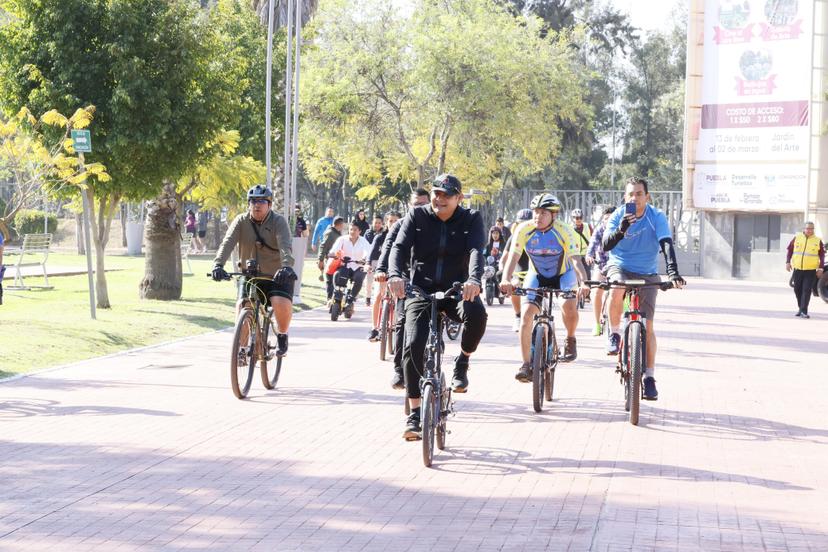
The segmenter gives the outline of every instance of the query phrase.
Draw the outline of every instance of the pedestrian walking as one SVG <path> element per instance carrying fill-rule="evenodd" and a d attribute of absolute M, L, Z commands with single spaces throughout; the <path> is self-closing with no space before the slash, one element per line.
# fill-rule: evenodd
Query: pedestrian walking
<path fill-rule="evenodd" d="M 813 222 L 806 222 L 803 231 L 796 234 L 787 247 L 786 270 L 793 273 L 794 292 L 797 300 L 798 310 L 794 316 L 809 319 L 808 309 L 812 291 L 816 283 L 823 273 L 824 265 L 825 249 L 822 239 L 814 234 L 815 228 Z"/>

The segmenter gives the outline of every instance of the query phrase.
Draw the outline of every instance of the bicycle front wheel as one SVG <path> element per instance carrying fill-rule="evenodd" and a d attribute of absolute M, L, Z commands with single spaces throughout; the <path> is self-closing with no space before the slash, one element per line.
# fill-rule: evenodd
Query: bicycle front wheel
<path fill-rule="evenodd" d="M 533 395 L 533 407 L 535 412 L 541 412 L 544 398 L 544 383 L 547 366 L 547 339 L 545 327 L 537 326 L 534 333 L 534 351 L 532 360 L 533 366 L 533 383 L 532 387 Z"/>
<path fill-rule="evenodd" d="M 245 308 L 240 313 L 236 323 L 232 345 L 231 368 L 230 374 L 233 393 L 239 399 L 245 398 L 250 388 L 256 360 L 256 341 L 253 309 Z"/>
<path fill-rule="evenodd" d="M 558 363 L 558 349 L 554 329 L 551 333 L 551 345 L 549 348 L 550 354 L 549 363 L 550 367 L 546 375 L 544 383 L 545 398 L 547 402 L 551 402 L 553 397 L 554 382 L 555 374 Z"/>
<path fill-rule="evenodd" d="M 271 317 L 266 316 L 261 335 L 262 350 L 261 351 L 260 370 L 262 382 L 264 387 L 269 390 L 274 389 L 278 381 L 280 374 L 283 360 L 282 356 L 277 356 L 274 351 L 277 349 L 276 334 L 275 330 L 273 329 Z"/>
<path fill-rule="evenodd" d="M 435 410 L 436 406 L 436 398 L 434 389 L 432 383 L 426 383 L 423 390 L 421 402 L 422 408 L 422 417 L 421 421 L 422 429 L 422 442 L 423 446 L 422 451 L 423 462 L 426 467 L 432 466 L 434 448 L 436 415 Z"/>
<path fill-rule="evenodd" d="M 629 360 L 630 366 L 629 389 L 630 414 L 629 419 L 630 423 L 634 425 L 638 425 L 639 417 L 641 393 L 643 362 L 643 336 L 641 324 L 637 323 L 633 323 L 629 329 Z"/>
<path fill-rule="evenodd" d="M 451 391 L 447 387 L 444 374 L 441 374 L 440 381 L 440 408 L 439 419 L 437 424 L 436 435 L 437 448 L 444 451 L 447 432 L 447 419 L 450 407 L 450 403 Z"/>

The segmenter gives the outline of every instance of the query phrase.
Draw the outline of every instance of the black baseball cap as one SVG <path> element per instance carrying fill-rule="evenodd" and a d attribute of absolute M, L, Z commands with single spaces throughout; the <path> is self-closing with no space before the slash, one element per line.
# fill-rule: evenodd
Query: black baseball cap
<path fill-rule="evenodd" d="M 458 178 L 450 174 L 444 174 L 436 177 L 432 184 L 432 192 L 437 191 L 441 191 L 449 195 L 456 195 L 462 192 L 462 188 L 461 183 Z"/>

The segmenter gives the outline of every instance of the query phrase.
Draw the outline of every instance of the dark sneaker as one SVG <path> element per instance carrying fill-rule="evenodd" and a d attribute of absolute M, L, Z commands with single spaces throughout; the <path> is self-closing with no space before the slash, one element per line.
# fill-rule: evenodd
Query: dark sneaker
<path fill-rule="evenodd" d="M 804 311 L 801 315 L 802 318 L 809 319 L 810 317 L 808 313 L 804 313 Z"/>
<path fill-rule="evenodd" d="M 453 374 L 453 378 L 451 383 L 452 391 L 459 393 L 465 393 L 468 386 L 468 381 L 467 374 L 469 367 L 469 358 L 462 354 L 455 357 L 455 366 Z"/>
<path fill-rule="evenodd" d="M 564 362 L 570 362 L 574 361 L 577 357 L 577 352 L 576 339 L 573 335 L 572 337 L 567 337 L 565 345 L 564 354 L 561 360 Z"/>
<path fill-rule="evenodd" d="M 420 414 L 420 406 L 411 410 L 411 412 L 406 421 L 405 429 L 403 434 L 403 438 L 409 441 L 421 439 L 421 431 L 422 433 Z"/>
<path fill-rule="evenodd" d="M 372 329 L 370 333 L 369 334 L 368 340 L 371 342 L 375 342 L 379 340 L 379 331 L 376 329 Z"/>
<path fill-rule="evenodd" d="M 400 390 L 405 388 L 404 381 L 404 375 L 401 367 L 394 366 L 394 375 L 392 379 L 391 385 L 393 389 L 398 389 Z"/>
<path fill-rule="evenodd" d="M 524 383 L 528 383 L 532 381 L 532 367 L 530 363 L 523 363 L 518 371 L 515 376 L 515 379 L 519 381 Z"/>
<path fill-rule="evenodd" d="M 643 379 L 644 387 L 643 399 L 648 400 L 654 401 L 658 399 L 658 393 L 656 387 L 656 380 L 652 377 L 646 377 Z"/>
<path fill-rule="evenodd" d="M 286 334 L 277 333 L 277 345 L 276 356 L 283 356 L 287 354 L 288 348 L 288 335 Z"/>
<path fill-rule="evenodd" d="M 803 313 L 802 312 L 801 310 L 799 311 L 794 315 L 797 317 L 801 317 Z"/>
<path fill-rule="evenodd" d="M 611 333 L 608 339 L 606 350 L 607 355 L 611 356 L 618 354 L 620 346 L 620 335 L 617 333 Z"/>

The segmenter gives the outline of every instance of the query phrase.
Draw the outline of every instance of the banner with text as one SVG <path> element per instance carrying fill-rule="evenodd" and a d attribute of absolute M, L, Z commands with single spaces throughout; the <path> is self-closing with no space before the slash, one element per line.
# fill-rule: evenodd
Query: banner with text
<path fill-rule="evenodd" d="M 805 209 L 805 193 L 808 174 L 809 106 L 811 67 L 813 2 L 808 0 L 706 0 L 701 125 L 696 153 L 693 193 L 695 207 L 750 211 L 795 211 Z"/>

